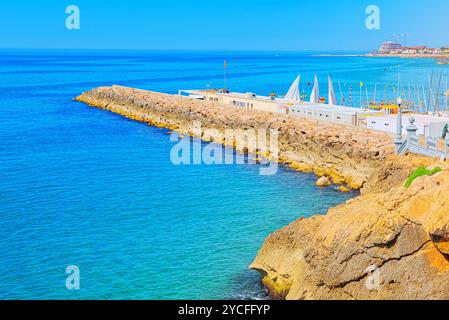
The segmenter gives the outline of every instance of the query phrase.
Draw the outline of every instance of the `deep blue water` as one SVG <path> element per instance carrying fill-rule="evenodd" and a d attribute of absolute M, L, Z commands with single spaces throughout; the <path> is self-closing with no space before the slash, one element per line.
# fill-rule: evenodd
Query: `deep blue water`
<path fill-rule="evenodd" d="M 9 50 L 0 53 L 0 299 L 178 299 L 265 298 L 257 273 L 247 269 L 268 234 L 300 217 L 326 212 L 328 208 L 346 200 L 354 194 L 342 194 L 333 189 L 320 189 L 314 186 L 316 176 L 297 173 L 283 168 L 274 176 L 261 176 L 257 165 L 174 166 L 170 161 L 171 142 L 165 130 L 155 128 L 72 101 L 73 97 L 96 86 L 118 84 L 172 93 L 180 89 L 222 86 L 222 63 L 225 58 L 229 61 L 228 84 L 232 89 L 266 94 L 273 90 L 284 93 L 297 73 L 302 72 L 304 90 L 316 71 L 322 78 L 329 73 L 342 82 L 356 84 L 362 80 L 369 84 L 394 81 L 398 73 L 385 68 L 400 68 L 404 78 L 434 67 L 426 60 L 374 59 L 355 57 L 318 57 L 311 54 L 282 53 L 277 56 L 271 53 L 149 52 L 27 51 L 17 52 Z M 67 265 L 78 265 L 81 273 L 81 290 L 68 290 L 65 286 Z"/>

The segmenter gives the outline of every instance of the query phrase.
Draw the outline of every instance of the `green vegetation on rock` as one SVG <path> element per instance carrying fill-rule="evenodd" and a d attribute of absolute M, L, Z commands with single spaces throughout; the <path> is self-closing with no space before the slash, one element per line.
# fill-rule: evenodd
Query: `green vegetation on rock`
<path fill-rule="evenodd" d="M 431 176 L 437 173 L 442 171 L 443 170 L 439 167 L 435 167 L 434 169 L 430 170 L 425 167 L 419 167 L 409 176 L 405 184 L 405 188 L 409 188 L 415 179 L 422 176 Z"/>

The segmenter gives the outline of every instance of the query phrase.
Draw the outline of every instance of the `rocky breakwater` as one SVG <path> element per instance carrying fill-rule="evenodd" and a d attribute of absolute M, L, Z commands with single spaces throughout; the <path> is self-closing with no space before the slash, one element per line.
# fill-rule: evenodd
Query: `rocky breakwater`
<path fill-rule="evenodd" d="M 449 202 L 449 171 L 446 165 L 438 163 L 442 171 L 432 176 L 420 177 L 408 188 L 404 188 L 404 183 L 413 170 L 420 166 L 435 166 L 436 160 L 417 156 L 398 157 L 393 153 L 392 136 L 376 132 L 349 127 L 319 123 L 303 119 L 239 108 L 148 91 L 113 86 L 94 89 L 81 95 L 76 99 L 95 107 L 115 112 L 131 119 L 221 143 L 256 153 L 243 137 L 236 137 L 232 142 L 212 133 L 191 131 L 193 121 L 201 121 L 202 128 L 229 129 L 276 129 L 279 134 L 279 160 L 300 171 L 313 172 L 322 177 L 317 183 L 324 186 L 330 183 L 345 185 L 354 188 L 362 188 L 362 195 L 330 210 L 326 215 L 317 215 L 307 219 L 303 218 L 276 232 L 268 237 L 251 267 L 261 273 L 263 282 L 273 298 L 292 299 L 449 299 L 449 217 L 447 209 Z"/>
<path fill-rule="evenodd" d="M 273 129 L 279 132 L 279 153 L 275 158 L 299 171 L 316 173 L 319 177 L 326 176 L 333 183 L 347 186 L 353 189 L 361 189 L 373 174 L 377 175 L 384 163 L 393 156 L 392 137 L 382 133 L 338 125 L 324 124 L 304 119 L 223 105 L 213 102 L 199 101 L 183 97 L 123 87 L 113 86 L 97 88 L 82 94 L 75 99 L 93 106 L 120 114 L 128 118 L 177 131 L 181 133 L 197 136 L 205 140 L 231 145 L 240 150 L 256 153 L 260 151 L 252 148 L 245 137 L 237 137 L 232 141 L 228 141 L 221 135 L 214 136 L 214 132 L 192 132 L 192 122 L 201 121 L 202 128 L 214 128 L 220 131 L 227 129 Z M 270 153 L 262 155 L 270 158 Z"/>

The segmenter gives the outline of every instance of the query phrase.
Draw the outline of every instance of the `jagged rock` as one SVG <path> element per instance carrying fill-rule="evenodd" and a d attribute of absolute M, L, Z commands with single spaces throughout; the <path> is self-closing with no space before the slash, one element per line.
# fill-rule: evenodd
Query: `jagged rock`
<path fill-rule="evenodd" d="M 326 187 L 331 185 L 332 184 L 330 180 L 325 176 L 323 176 L 317 180 L 316 185 L 316 186 L 321 187 Z"/>
<path fill-rule="evenodd" d="M 444 171 L 433 176 L 418 178 L 409 189 L 399 186 L 387 192 L 363 195 L 331 210 L 325 215 L 300 220 L 274 233 L 267 239 L 251 267 L 261 272 L 265 279 L 264 283 L 275 297 L 284 297 L 288 299 L 449 299 L 449 217 L 447 209 L 449 202 L 449 171 Z M 369 284 L 373 275 L 369 272 L 376 268 L 379 272 L 379 286 L 374 289 Z"/>

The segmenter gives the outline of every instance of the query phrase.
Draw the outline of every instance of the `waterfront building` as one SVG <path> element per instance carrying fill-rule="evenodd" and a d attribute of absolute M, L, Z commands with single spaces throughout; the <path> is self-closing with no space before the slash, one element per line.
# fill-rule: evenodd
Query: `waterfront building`
<path fill-rule="evenodd" d="M 285 113 L 285 108 L 281 107 L 285 104 L 285 100 L 281 98 L 272 96 L 261 96 L 251 92 L 244 93 L 234 92 L 224 92 L 217 90 L 180 90 L 178 95 L 185 95 L 191 98 L 232 106 L 246 109 L 277 113 Z"/>
<path fill-rule="evenodd" d="M 384 113 L 382 112 L 374 110 L 335 105 L 323 104 L 320 103 L 316 104 L 305 103 L 296 105 L 289 108 L 288 113 L 289 114 L 296 117 L 300 117 L 318 121 L 353 126 L 360 126 L 361 123 L 366 122 L 366 119 L 372 116 L 380 116 Z"/>
<path fill-rule="evenodd" d="M 315 76 L 310 102 L 301 101 L 299 95 L 299 85 L 300 77 L 298 76 L 291 86 L 284 98 L 272 96 L 261 96 L 250 92 L 246 93 L 242 93 L 219 90 L 180 90 L 178 95 L 186 95 L 191 98 L 213 102 L 251 110 L 256 110 L 274 113 L 280 113 L 297 117 L 301 117 L 309 119 L 346 125 L 358 126 L 360 121 L 370 116 L 378 115 L 382 115 L 384 111 L 356 108 L 338 105 L 330 76 L 328 77 L 329 87 L 329 93 L 328 104 L 324 104 L 319 95 L 319 86 L 318 77 Z"/>
<path fill-rule="evenodd" d="M 384 42 L 380 48 L 377 52 L 381 54 L 390 54 L 413 55 L 437 55 L 442 54 L 449 53 L 449 49 L 447 52 L 446 50 L 448 48 L 429 48 L 426 46 L 420 45 L 422 46 L 403 46 L 396 42 Z"/>
<path fill-rule="evenodd" d="M 361 127 L 390 133 L 394 133 L 397 126 L 397 121 L 395 116 L 391 114 L 393 110 L 398 110 L 398 105 L 387 106 L 382 104 L 383 107 L 376 108 L 373 104 L 366 108 L 357 108 L 338 105 L 331 76 L 328 76 L 328 101 L 324 103 L 325 99 L 319 96 L 319 86 L 318 77 L 315 76 L 313 89 L 311 94 L 310 101 L 302 101 L 299 94 L 299 88 L 300 76 L 298 76 L 293 83 L 284 97 L 280 97 L 273 93 L 268 96 L 263 96 L 250 92 L 244 93 L 234 92 L 227 90 L 180 90 L 178 95 L 184 95 L 194 99 L 201 100 L 244 109 L 284 114 L 294 117 L 300 117 L 316 121 Z M 449 118 L 411 113 L 407 112 L 402 119 L 406 124 L 410 117 L 414 117 L 418 135 L 423 135 L 427 137 L 438 137 L 445 125 L 449 123 Z M 421 50 L 423 47 L 414 47 L 413 50 Z"/>
<path fill-rule="evenodd" d="M 380 52 L 378 53 L 390 53 L 393 51 L 402 49 L 402 45 L 396 42 L 389 41 L 383 43 L 378 51 Z"/>
<path fill-rule="evenodd" d="M 409 55 L 416 54 L 424 54 L 428 52 L 429 50 L 430 49 L 425 46 L 414 46 L 410 47 L 403 47 L 402 50 L 402 54 L 411 54 Z"/>
<path fill-rule="evenodd" d="M 440 137 L 443 129 L 445 125 L 449 123 L 449 118 L 418 114 L 403 114 L 402 117 L 403 130 L 403 134 L 407 134 L 406 127 L 412 117 L 415 119 L 415 123 L 414 123 L 417 128 L 417 134 L 422 135 L 426 137 Z M 384 114 L 382 115 L 373 116 L 368 119 L 367 118 L 366 127 L 370 129 L 392 133 L 396 132 L 397 117 L 393 115 L 388 115 Z"/>

